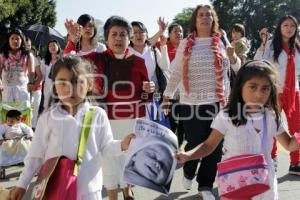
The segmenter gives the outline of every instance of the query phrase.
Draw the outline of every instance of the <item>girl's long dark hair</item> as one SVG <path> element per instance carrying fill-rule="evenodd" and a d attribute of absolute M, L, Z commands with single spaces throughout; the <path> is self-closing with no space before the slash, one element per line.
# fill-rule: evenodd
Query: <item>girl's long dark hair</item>
<path fill-rule="evenodd" d="M 254 60 L 255 61 L 250 61 L 244 64 L 240 69 L 237 74 L 229 99 L 228 103 L 224 110 L 227 112 L 232 122 L 236 126 L 245 125 L 247 122 L 247 118 L 244 111 L 245 107 L 245 103 L 242 96 L 242 91 L 244 86 L 247 81 L 255 77 L 266 78 L 269 82 L 271 86 L 271 91 L 269 99 L 266 105 L 263 106 L 266 108 L 273 109 L 275 113 L 275 117 L 277 128 L 279 127 L 280 117 L 280 111 L 278 95 L 277 74 L 274 67 L 269 61 L 263 60 L 258 61 Z"/>
<path fill-rule="evenodd" d="M 50 40 L 47 45 L 47 49 L 45 55 L 45 59 L 44 57 L 45 61 L 45 64 L 48 65 L 50 64 L 52 57 L 52 56 L 49 50 L 49 44 L 52 43 L 56 43 L 58 47 L 57 55 L 60 55 L 62 52 L 59 42 L 56 40 Z"/>
<path fill-rule="evenodd" d="M 20 49 L 22 53 L 22 55 L 27 55 L 25 56 L 29 55 L 29 51 L 26 49 L 25 42 L 25 37 L 22 31 L 18 28 L 15 28 L 9 32 L 6 38 L 6 40 L 4 46 L 2 47 L 2 51 L 5 58 L 8 58 L 9 52 L 10 50 L 11 52 L 11 48 L 9 42 L 10 37 L 14 34 L 19 35 L 21 39 L 21 44 Z"/>
<path fill-rule="evenodd" d="M 275 62 L 278 62 L 278 58 L 283 49 L 283 40 L 281 31 L 281 27 L 282 23 L 288 19 L 292 20 L 295 25 L 296 29 L 294 35 L 290 38 L 289 43 L 289 49 L 290 51 L 294 49 L 295 47 L 300 53 L 300 47 L 298 43 L 296 42 L 298 34 L 298 25 L 299 25 L 296 18 L 290 15 L 286 15 L 280 19 L 278 24 L 275 30 L 274 37 L 272 41 L 272 43 L 274 51 L 273 58 Z"/>
<path fill-rule="evenodd" d="M 78 18 L 77 23 L 83 27 L 88 23 L 90 22 L 94 27 L 94 33 L 92 37 L 90 39 L 90 44 L 92 44 L 95 39 L 95 38 L 97 34 L 97 29 L 96 25 L 95 20 L 91 15 L 87 14 L 83 14 Z M 77 43 L 76 46 L 76 50 L 79 51 L 80 51 L 82 47 L 81 46 L 81 42 Z M 82 38 L 80 38 L 80 42 L 82 40 Z"/>

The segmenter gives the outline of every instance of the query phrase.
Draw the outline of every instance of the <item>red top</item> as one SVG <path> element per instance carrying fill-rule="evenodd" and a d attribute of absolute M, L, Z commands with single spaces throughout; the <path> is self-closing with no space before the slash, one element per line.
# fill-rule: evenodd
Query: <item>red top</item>
<path fill-rule="evenodd" d="M 94 84 L 95 93 L 98 95 L 103 96 L 109 119 L 130 119 L 137 118 L 145 116 L 145 102 L 151 102 L 152 98 L 152 94 L 146 93 L 142 88 L 143 81 L 149 81 L 144 59 L 138 57 L 134 55 L 129 55 L 129 57 L 126 53 L 123 59 L 125 63 L 129 58 L 131 61 L 129 80 L 127 80 L 131 83 L 127 89 L 119 90 L 111 89 L 105 85 L 104 92 L 102 87 L 103 83 L 103 79 L 104 69 L 104 58 L 107 58 L 110 63 L 114 59 L 119 61 L 120 63 L 120 59 L 116 59 L 110 48 L 104 52 L 100 53 L 96 52 L 93 52 L 83 57 L 93 62 L 96 66 L 95 73 L 100 76 L 96 77 Z M 118 76 L 115 74 L 119 73 L 112 74 Z"/>
<path fill-rule="evenodd" d="M 175 57 L 176 53 L 176 50 L 177 48 L 173 46 L 171 42 L 168 40 L 167 42 L 167 46 L 168 56 L 171 63 Z M 158 43 L 160 42 L 156 43 L 156 47 L 160 49 L 160 43 Z"/>
<path fill-rule="evenodd" d="M 76 49 L 75 44 L 73 42 L 69 41 L 68 41 L 66 46 L 63 52 L 65 56 L 67 53 L 68 55 L 71 51 L 75 51 Z"/>

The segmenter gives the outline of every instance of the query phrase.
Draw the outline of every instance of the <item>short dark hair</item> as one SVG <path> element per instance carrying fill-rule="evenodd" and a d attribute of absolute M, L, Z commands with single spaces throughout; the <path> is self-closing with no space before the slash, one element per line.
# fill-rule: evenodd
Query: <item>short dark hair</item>
<path fill-rule="evenodd" d="M 132 32 L 132 28 L 130 24 L 125 18 L 118 16 L 114 15 L 116 16 L 111 16 L 111 17 L 107 19 L 104 25 L 104 35 L 106 42 L 108 39 L 108 37 L 110 29 L 114 26 L 119 26 L 125 28 L 127 32 L 129 39 L 130 37 Z"/>
<path fill-rule="evenodd" d="M 241 33 L 244 38 L 245 36 L 245 29 L 244 25 L 239 23 L 235 23 L 232 28 L 232 31 L 239 32 Z"/>
<path fill-rule="evenodd" d="M 78 18 L 77 22 L 78 24 L 84 27 L 88 22 L 92 22 L 90 23 L 93 24 L 94 28 L 94 33 L 92 37 L 91 38 L 92 41 L 95 37 L 97 33 L 97 29 L 94 18 L 91 15 L 87 14 L 83 14 Z"/>
<path fill-rule="evenodd" d="M 182 30 L 182 26 L 179 24 L 175 22 L 171 23 L 168 27 L 168 35 L 170 35 L 170 34 L 175 27 L 180 27 Z"/>
<path fill-rule="evenodd" d="M 17 110 L 9 110 L 6 115 L 6 118 L 13 118 L 19 120 L 21 119 L 21 112 Z"/>
<path fill-rule="evenodd" d="M 135 26 L 139 27 L 143 32 L 148 33 L 147 29 L 143 23 L 138 21 L 134 21 L 132 22 L 131 23 L 132 28 L 134 26 Z"/>

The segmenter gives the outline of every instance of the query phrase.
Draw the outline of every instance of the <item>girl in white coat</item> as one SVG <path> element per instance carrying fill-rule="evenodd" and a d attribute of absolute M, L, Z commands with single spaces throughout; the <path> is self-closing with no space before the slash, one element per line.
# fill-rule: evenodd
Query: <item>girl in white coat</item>
<path fill-rule="evenodd" d="M 296 133 L 297 139 L 290 136 L 287 132 L 281 119 L 280 110 L 278 103 L 277 77 L 273 65 L 267 61 L 252 61 L 245 64 L 239 71 L 236 78 L 228 104 L 217 116 L 211 125 L 212 131 L 207 140 L 191 150 L 177 155 L 177 160 L 181 163 L 191 160 L 203 158 L 212 153 L 219 143 L 224 139 L 224 153 L 221 159 L 226 159 L 230 157 L 245 154 L 264 154 L 266 161 L 268 165 L 270 189 L 263 193 L 252 198 L 252 200 L 264 200 L 269 199 L 278 200 L 277 183 L 274 166 L 272 162 L 271 155 L 272 146 L 274 137 L 278 140 L 283 147 L 289 151 L 299 150 L 300 146 L 300 135 Z"/>
<path fill-rule="evenodd" d="M 9 200 L 18 200 L 22 198 L 32 179 L 44 162 L 51 158 L 59 156 L 63 156 L 71 160 L 76 160 L 83 118 L 88 110 L 92 108 L 94 112 L 84 156 L 78 172 L 77 181 L 77 195 L 76 199 L 85 200 L 101 200 L 102 178 L 102 161 L 104 155 L 115 155 L 120 154 L 128 148 L 130 141 L 134 136 L 132 134 L 128 135 L 121 141 L 113 140 L 111 129 L 107 116 L 104 110 L 98 107 L 91 106 L 87 101 L 91 88 L 92 81 L 88 73 L 92 66 L 87 62 L 83 61 L 77 56 L 73 55 L 69 55 L 58 60 L 53 69 L 53 79 L 54 84 L 53 91 L 56 95 L 53 101 L 56 102 L 50 109 L 42 114 L 37 124 L 36 133 L 37 133 L 32 142 L 31 148 L 25 160 L 25 166 L 15 187 L 10 191 Z"/>

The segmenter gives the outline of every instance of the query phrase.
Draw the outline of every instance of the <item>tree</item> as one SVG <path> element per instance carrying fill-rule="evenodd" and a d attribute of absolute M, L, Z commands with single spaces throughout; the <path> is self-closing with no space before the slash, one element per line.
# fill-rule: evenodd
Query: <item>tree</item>
<path fill-rule="evenodd" d="M 173 22 L 175 22 L 179 24 L 183 27 L 184 35 L 185 36 L 187 36 L 189 29 L 189 25 L 190 19 L 194 10 L 194 8 L 186 8 L 184 9 L 183 9 L 182 13 L 177 14 L 174 19 Z"/>
<path fill-rule="evenodd" d="M 220 21 L 220 27 L 227 31 L 229 34 L 231 28 L 234 23 L 241 23 L 245 25 L 246 33 L 247 38 L 251 40 L 251 50 L 250 57 L 253 56 L 260 42 L 259 33 L 258 35 L 259 30 L 263 27 L 268 27 L 270 31 L 274 30 L 277 24 L 279 19 L 284 15 L 291 14 L 300 20 L 300 0 L 272 0 L 268 1 L 264 0 L 226 0 L 228 1 L 220 0 L 212 0 L 213 5 L 218 14 Z"/>
<path fill-rule="evenodd" d="M 8 21 L 13 27 L 19 27 L 23 29 L 32 24 L 39 23 L 52 27 L 54 27 L 56 22 L 56 14 L 55 10 L 56 4 L 55 0 L 4 0 L 0 2 L 0 10 L 1 8 L 0 17 L 0 42 L 2 47 L 3 42 L 5 39 L 7 32 L 7 25 Z"/>
<path fill-rule="evenodd" d="M 269 0 L 271 1 L 263 0 L 211 0 L 213 6 L 218 14 L 220 27 L 227 32 L 230 40 L 230 29 L 234 23 L 241 23 L 245 25 L 246 33 L 247 38 L 251 41 L 251 50 L 250 57 L 253 56 L 260 42 L 259 33 L 258 35 L 259 30 L 263 27 L 268 27 L 270 31 L 273 31 L 277 24 L 280 18 L 285 15 L 290 14 L 296 17 L 299 22 L 300 18 L 300 0 Z M 195 8 L 184 8 L 183 11 L 175 16 L 174 21 L 182 25 L 186 33 L 188 30 L 188 24 L 192 13 Z"/>

